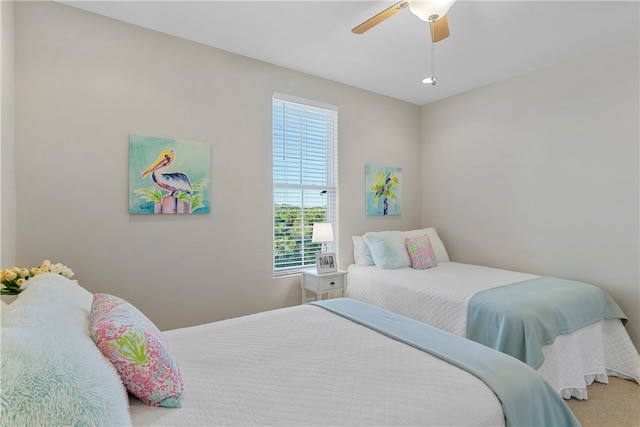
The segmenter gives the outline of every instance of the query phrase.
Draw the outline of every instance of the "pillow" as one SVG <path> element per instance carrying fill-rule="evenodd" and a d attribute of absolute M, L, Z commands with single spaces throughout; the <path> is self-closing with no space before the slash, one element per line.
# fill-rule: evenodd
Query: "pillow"
<path fill-rule="evenodd" d="M 94 295 L 90 316 L 90 335 L 104 356 L 114 364 L 127 390 L 150 406 L 181 407 L 183 384 L 178 365 L 159 329 L 141 312 L 131 304 L 115 296 L 98 293 Z"/>
<path fill-rule="evenodd" d="M 2 314 L 2 361 L 0 376 L 2 387 L 0 417 L 3 425 L 15 425 L 52 426 L 57 425 L 118 426 L 131 425 L 127 393 L 113 365 L 103 357 L 89 336 L 89 310 L 91 305 L 92 295 L 78 284 L 58 274 L 48 273 L 31 277 L 29 286 L 11 303 L 11 308 Z"/>
<path fill-rule="evenodd" d="M 371 254 L 367 245 L 364 240 L 363 236 L 352 236 L 353 243 L 354 247 L 354 261 L 356 265 L 373 266 L 374 264 Z"/>
<path fill-rule="evenodd" d="M 409 267 L 411 264 L 404 242 L 404 236 L 403 232 L 397 231 L 383 231 L 381 232 L 372 232 L 366 233 L 363 237 L 368 247 L 375 265 L 384 269 L 393 269 L 405 267 Z"/>
<path fill-rule="evenodd" d="M 412 268 L 422 270 L 437 266 L 437 260 L 431 244 L 429 236 L 425 234 L 424 236 L 418 237 L 411 237 L 405 238 L 405 243 L 410 260 Z"/>
<path fill-rule="evenodd" d="M 404 233 L 405 237 L 419 237 L 424 235 L 428 235 L 433 249 L 436 256 L 438 262 L 446 262 L 450 261 L 448 254 L 443 243 L 434 228 L 425 228 L 422 229 L 407 231 Z"/>

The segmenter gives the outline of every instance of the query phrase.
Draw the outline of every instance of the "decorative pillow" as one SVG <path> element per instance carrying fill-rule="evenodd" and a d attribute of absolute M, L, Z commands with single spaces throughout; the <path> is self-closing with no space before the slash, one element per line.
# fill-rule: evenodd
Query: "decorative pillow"
<path fill-rule="evenodd" d="M 20 293 L 2 317 L 2 363 L 0 371 L 0 381 L 2 385 L 0 417 L 4 426 L 131 426 L 127 393 L 114 367 L 99 351 L 89 336 L 89 310 L 91 306 L 92 295 L 78 284 L 58 274 L 48 273 L 35 276 L 29 280 L 30 286 Z"/>
<path fill-rule="evenodd" d="M 374 264 L 371 254 L 367 245 L 364 240 L 363 236 L 352 236 L 353 243 L 354 247 L 354 261 L 356 265 L 373 266 Z"/>
<path fill-rule="evenodd" d="M 426 228 L 422 229 L 414 230 L 404 232 L 404 237 L 419 237 L 424 235 L 428 235 L 433 249 L 436 256 L 438 262 L 447 262 L 450 260 L 448 254 L 444 245 L 442 241 L 434 228 Z"/>
<path fill-rule="evenodd" d="M 405 243 L 410 260 L 412 268 L 421 270 L 431 268 L 437 266 L 437 260 L 428 235 L 425 235 L 420 237 L 413 237 L 405 238 Z"/>
<path fill-rule="evenodd" d="M 364 240 L 368 247 L 375 265 L 384 269 L 393 269 L 405 267 L 409 267 L 411 263 L 405 245 L 403 232 L 397 231 L 384 231 L 380 232 L 369 232 L 364 235 Z"/>
<path fill-rule="evenodd" d="M 183 388 L 183 384 L 178 365 L 159 329 L 141 312 L 131 304 L 115 296 L 97 293 L 94 296 L 90 314 L 90 335 L 104 356 L 111 361 L 116 368 L 127 390 L 150 406 L 180 407 Z"/>

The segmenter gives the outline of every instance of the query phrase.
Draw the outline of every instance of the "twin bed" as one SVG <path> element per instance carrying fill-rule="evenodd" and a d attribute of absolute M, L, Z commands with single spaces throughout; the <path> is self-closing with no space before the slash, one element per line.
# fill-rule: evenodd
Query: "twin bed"
<path fill-rule="evenodd" d="M 27 287 L 11 305 L 2 309 L 2 355 L 0 419 L 4 425 L 133 425 L 137 426 L 224 425 L 509 425 L 579 425 L 563 400 L 534 370 L 516 359 L 461 337 L 367 304 L 345 298 L 292 307 L 160 333 L 146 317 L 127 302 L 105 294 L 91 294 L 76 282 L 48 272 L 30 279 Z M 126 394 L 133 384 L 145 385 L 138 397 Z M 131 368 L 136 375 L 125 375 Z"/>
<path fill-rule="evenodd" d="M 529 274 L 449 261 L 445 248 L 434 228 L 403 232 L 379 232 L 353 238 L 355 263 L 349 266 L 347 296 L 371 304 L 436 327 L 459 336 L 465 336 L 510 354 L 531 365 L 564 398 L 587 399 L 587 386 L 595 380 L 606 383 L 609 375 L 640 381 L 640 357 L 623 325 L 624 315 L 606 293 L 600 289 L 586 284 L 541 277 Z M 544 337 L 545 330 L 539 330 L 524 337 L 527 342 L 513 348 L 512 343 L 501 342 L 509 328 L 523 334 L 527 326 L 524 322 L 527 311 L 536 322 L 553 320 L 551 327 L 556 327 L 556 321 L 561 322 L 580 314 L 583 318 L 571 319 L 572 325 Z M 401 259 L 405 239 L 426 236 L 432 249 L 431 256 L 436 258 L 432 268 L 415 269 L 411 267 L 412 259 Z M 524 306 L 516 306 L 517 294 L 512 292 L 506 295 L 502 305 L 483 324 L 479 315 L 498 296 L 496 292 L 509 291 L 524 285 L 531 286 L 530 294 L 523 294 Z M 562 286 L 572 288 L 568 300 L 562 300 L 556 290 Z M 585 294 L 596 292 L 596 303 L 586 298 Z M 534 299 L 539 299 L 541 306 L 533 308 Z M 487 336 L 486 331 L 496 331 L 496 336 Z M 510 319 L 504 314 L 509 312 L 515 317 Z"/>

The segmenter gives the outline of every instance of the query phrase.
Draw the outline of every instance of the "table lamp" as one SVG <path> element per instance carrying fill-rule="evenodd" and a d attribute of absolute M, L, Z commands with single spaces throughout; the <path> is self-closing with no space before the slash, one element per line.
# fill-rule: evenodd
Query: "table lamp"
<path fill-rule="evenodd" d="M 332 224 L 327 222 L 325 223 L 314 223 L 313 226 L 312 243 L 322 243 L 322 247 L 321 252 L 323 253 L 327 251 L 326 242 L 333 242 L 334 240 Z"/>

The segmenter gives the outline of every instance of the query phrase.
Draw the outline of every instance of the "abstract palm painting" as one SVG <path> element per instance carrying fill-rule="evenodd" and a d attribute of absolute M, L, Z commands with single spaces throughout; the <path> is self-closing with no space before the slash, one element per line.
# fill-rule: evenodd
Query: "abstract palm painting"
<path fill-rule="evenodd" d="M 129 135 L 129 212 L 133 214 L 208 214 L 210 210 L 210 191 L 209 184 L 211 180 L 210 145 L 202 143 L 147 136 Z"/>
<path fill-rule="evenodd" d="M 402 175 L 402 168 L 398 167 L 384 167 L 365 165 L 366 202 L 365 211 L 366 215 L 371 216 L 400 215 L 402 210 L 402 193 L 401 189 Z"/>

